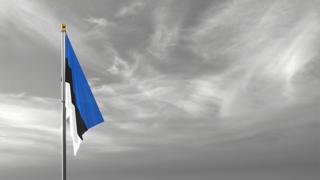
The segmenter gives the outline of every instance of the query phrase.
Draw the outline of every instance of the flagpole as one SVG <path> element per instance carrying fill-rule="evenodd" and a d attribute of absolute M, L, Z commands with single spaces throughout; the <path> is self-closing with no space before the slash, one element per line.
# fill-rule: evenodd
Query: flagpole
<path fill-rule="evenodd" d="M 61 177 L 62 180 L 66 180 L 66 121 L 65 116 L 66 118 L 65 99 L 65 58 L 66 60 L 65 53 L 65 42 L 66 30 L 66 26 L 65 24 L 61 24 L 61 90 L 62 110 L 62 123 L 61 121 L 62 127 L 62 140 L 61 144 L 62 148 L 61 149 L 62 153 L 61 168 L 62 172 Z"/>

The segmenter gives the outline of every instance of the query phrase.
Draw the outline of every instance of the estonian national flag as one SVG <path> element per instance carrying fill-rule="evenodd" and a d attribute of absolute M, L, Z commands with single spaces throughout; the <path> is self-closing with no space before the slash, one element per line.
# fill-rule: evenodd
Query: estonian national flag
<path fill-rule="evenodd" d="M 92 93 L 89 85 L 82 70 L 80 65 L 74 52 L 70 41 L 67 35 L 65 37 L 65 43 L 66 61 L 65 68 L 65 100 L 66 114 L 66 118 L 69 122 L 71 136 L 73 141 L 74 154 L 75 156 L 77 152 L 83 139 L 83 135 L 87 130 L 100 123 L 104 121 L 100 111 Z"/>

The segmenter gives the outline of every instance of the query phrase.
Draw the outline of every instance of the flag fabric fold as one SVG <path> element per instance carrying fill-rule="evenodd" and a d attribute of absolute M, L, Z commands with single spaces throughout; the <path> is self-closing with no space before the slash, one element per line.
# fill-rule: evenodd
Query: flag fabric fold
<path fill-rule="evenodd" d="M 73 142 L 74 155 L 76 155 L 81 143 L 83 139 L 83 135 L 87 130 L 104 121 L 101 113 L 89 86 L 82 69 L 79 63 L 70 41 L 67 35 L 65 37 L 65 50 L 66 54 L 65 67 L 65 98 L 66 118 L 69 123 L 71 137 Z"/>

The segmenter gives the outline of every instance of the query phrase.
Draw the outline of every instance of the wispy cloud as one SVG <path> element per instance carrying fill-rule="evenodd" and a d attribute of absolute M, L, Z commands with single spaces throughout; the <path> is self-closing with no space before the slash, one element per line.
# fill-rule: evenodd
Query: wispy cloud
<path fill-rule="evenodd" d="M 307 12 L 303 11 L 290 23 L 281 21 L 285 18 L 291 18 L 291 11 L 295 6 L 289 6 L 285 10 L 281 3 L 274 2 L 266 3 L 253 3 L 254 8 L 248 11 L 245 7 L 253 1 L 248 2 L 226 3 L 223 8 L 214 15 L 210 14 L 214 11 L 206 11 L 207 17 L 194 30 L 193 34 L 190 38 L 194 43 L 194 51 L 208 61 L 221 61 L 221 59 L 227 59 L 227 65 L 220 75 L 207 75 L 205 82 L 211 82 L 212 89 L 218 89 L 221 93 L 216 95 L 221 101 L 222 114 L 232 114 L 238 111 L 242 112 L 279 105 L 287 105 L 292 100 L 296 98 L 291 94 L 296 88 L 293 82 L 295 76 L 304 69 L 304 65 L 313 59 L 317 54 L 312 48 L 317 42 L 316 36 L 319 34 L 319 27 L 313 12 Z M 276 16 L 274 15 L 278 13 L 284 11 Z"/>
<path fill-rule="evenodd" d="M 99 27 L 103 27 L 112 26 L 115 24 L 111 22 L 104 18 L 98 18 L 91 17 L 84 19 L 84 20 L 95 25 Z"/>
<path fill-rule="evenodd" d="M 0 116 L 1 121 L 0 126 L 3 129 L 0 135 L 0 141 L 2 145 L 0 149 L 1 153 L 5 153 L 7 157 L 5 162 L 0 161 L 8 166 L 10 165 L 17 166 L 16 162 L 21 158 L 30 161 L 34 153 L 41 154 L 39 153 L 52 154 L 56 153 L 53 150 L 56 145 L 59 134 L 60 120 L 59 105 L 59 101 L 55 99 L 34 97 L 29 97 L 25 95 L 19 95 L 1 94 L 0 97 L 1 101 L 0 106 L 1 111 Z M 32 163 L 38 163 L 36 161 Z"/>
<path fill-rule="evenodd" d="M 161 161 L 169 164 L 174 161 L 173 169 L 189 164 L 200 164 L 196 167 L 240 167 L 264 163 L 271 165 L 278 164 L 294 164 L 313 163 L 316 152 L 315 144 L 317 135 L 320 78 L 319 69 L 319 24 L 317 8 L 313 5 L 311 0 L 301 2 L 277 1 L 214 1 L 210 3 L 187 1 L 164 1 L 151 3 L 143 1 L 124 2 L 116 1 L 104 1 L 83 12 L 83 8 L 87 5 L 84 1 L 72 7 L 65 3 L 50 1 L 56 8 L 52 8 L 36 1 L 0 1 L 2 5 L 0 9 L 0 38 L 5 37 L 0 49 L 6 49 L 8 39 L 21 38 L 12 35 L 8 27 L 12 27 L 19 34 L 29 37 L 26 43 L 38 43 L 38 36 L 42 38 L 41 42 L 59 47 L 60 39 L 58 26 L 60 19 L 66 19 L 70 28 L 69 34 L 76 52 L 89 80 L 106 122 L 85 134 L 85 143 L 80 150 L 79 161 L 83 158 L 100 160 L 104 169 L 112 158 L 127 164 L 134 162 L 142 166 Z M 16 95 L 0 94 L 0 125 L 4 131 L 0 132 L 1 151 L 9 157 L 6 161 L 14 166 L 17 161 L 16 154 L 27 162 L 28 158 L 38 156 L 33 151 L 38 150 L 51 155 L 57 152 L 53 147 L 59 145 L 60 103 L 54 99 L 39 97 L 31 97 L 26 94 Z M 125 159 L 141 153 L 148 157 L 141 162 Z M 64 17 L 62 12 L 68 10 L 68 15 Z M 57 67 L 54 75 L 58 82 Z M 28 73 L 34 69 L 30 68 L 23 73 Z M 51 74 L 41 72 L 38 76 Z M 18 58 L 27 59 L 16 53 Z M 121 152 L 121 157 L 113 155 Z M 23 155 L 22 148 L 27 152 Z M 16 147 L 21 148 L 13 152 Z"/>
<path fill-rule="evenodd" d="M 151 54 L 159 58 L 163 59 L 167 55 L 167 51 L 169 51 L 171 47 L 175 46 L 179 36 L 179 24 L 175 23 L 172 23 L 170 18 L 172 18 L 168 15 L 168 11 L 169 10 L 164 7 L 157 9 L 154 13 L 154 31 L 150 38 L 150 44 L 148 48 L 147 49 Z"/>
<path fill-rule="evenodd" d="M 4 27 L 12 27 L 8 25 L 14 25 L 21 28 L 19 30 L 26 34 L 26 35 L 34 37 L 35 34 L 51 43 L 48 44 L 58 47 L 60 47 L 56 45 L 60 44 L 55 40 L 59 38 L 59 31 L 58 31 L 60 23 L 58 19 L 53 16 L 53 14 L 48 13 L 47 8 L 41 4 L 34 1 L 25 1 L 21 0 L 13 1 L 9 1 L 1 0 L 0 17 L 2 20 L 0 24 Z"/>
<path fill-rule="evenodd" d="M 116 15 L 116 17 L 120 17 L 129 16 L 136 14 L 137 12 L 143 8 L 144 8 L 145 4 L 143 1 L 133 1 L 133 2 L 126 6 L 122 7 Z"/>

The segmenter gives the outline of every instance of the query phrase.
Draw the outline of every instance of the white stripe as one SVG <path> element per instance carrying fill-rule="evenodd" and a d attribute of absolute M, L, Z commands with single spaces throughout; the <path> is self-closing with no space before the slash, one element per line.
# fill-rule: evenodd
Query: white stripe
<path fill-rule="evenodd" d="M 74 155 L 76 156 L 78 150 L 82 141 L 82 140 L 78 135 L 77 131 L 76 114 L 75 107 L 72 103 L 72 101 L 71 90 L 70 85 L 67 81 L 65 84 L 65 89 L 66 91 L 65 96 L 66 94 L 65 100 L 66 114 L 66 118 L 69 123 L 71 138 L 72 136 L 73 143 Z"/>

